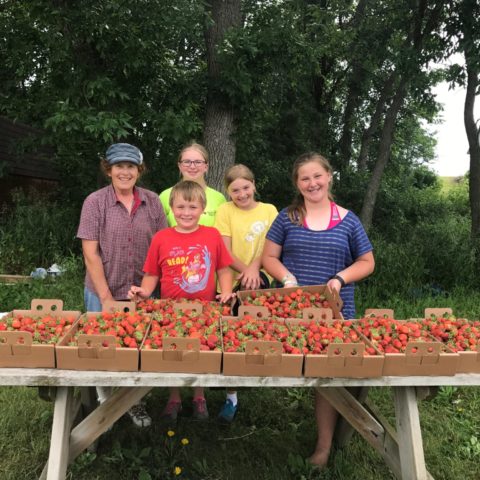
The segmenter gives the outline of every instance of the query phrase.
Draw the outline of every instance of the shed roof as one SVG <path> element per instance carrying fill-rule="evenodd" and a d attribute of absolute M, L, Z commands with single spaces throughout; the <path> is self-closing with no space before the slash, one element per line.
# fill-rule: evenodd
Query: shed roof
<path fill-rule="evenodd" d="M 42 131 L 19 122 L 16 122 L 4 117 L 0 116 L 0 163 L 5 162 L 8 167 L 8 174 L 15 176 L 22 176 L 41 179 L 54 180 L 58 179 L 59 175 L 55 168 L 53 157 L 53 148 L 38 143 L 38 147 L 28 148 L 28 151 L 22 152 L 19 146 L 30 138 L 40 138 L 42 135 Z"/>

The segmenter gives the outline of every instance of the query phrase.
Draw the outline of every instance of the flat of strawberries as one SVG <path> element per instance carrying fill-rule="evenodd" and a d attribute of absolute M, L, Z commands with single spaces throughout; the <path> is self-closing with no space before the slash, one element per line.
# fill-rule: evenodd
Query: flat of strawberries
<path fill-rule="evenodd" d="M 104 312 L 96 314 L 86 314 L 80 317 L 77 328 L 72 339 L 67 346 L 77 346 L 79 335 L 105 335 L 114 336 L 116 346 L 122 348 L 139 348 L 144 336 L 150 321 L 150 317 L 144 314 L 137 312 Z"/>
<path fill-rule="evenodd" d="M 27 332 L 31 334 L 33 344 L 55 344 L 67 333 L 76 319 L 76 317 L 67 315 L 63 316 L 41 315 L 43 316 L 33 315 L 29 315 L 18 314 L 5 316 L 0 321 L 0 332 L 4 331 L 19 332 Z"/>
<path fill-rule="evenodd" d="M 152 313 L 156 312 L 173 314 L 175 311 L 175 305 L 179 303 L 179 300 L 167 299 L 146 299 L 148 300 L 143 300 L 137 303 L 137 309 L 146 313 Z M 231 310 L 230 305 L 215 302 L 200 300 L 186 300 L 182 299 L 181 304 L 201 304 L 203 313 L 210 315 L 231 315 Z"/>
<path fill-rule="evenodd" d="M 298 348 L 296 339 L 291 335 L 287 326 L 281 321 L 268 321 L 258 320 L 251 315 L 246 314 L 242 317 L 238 318 L 231 317 L 222 321 L 222 335 L 224 352 L 245 352 L 246 348 L 246 343 L 250 341 L 276 341 L 282 343 L 283 353 L 290 354 L 302 354 L 301 350 Z"/>
<path fill-rule="evenodd" d="M 471 321 L 461 318 L 457 318 L 452 315 L 446 315 L 441 317 L 433 316 L 429 318 L 422 319 L 421 321 L 430 334 L 445 344 L 455 352 L 477 351 L 480 341 L 480 321 Z"/>
<path fill-rule="evenodd" d="M 437 339 L 433 337 L 425 324 L 417 321 L 411 321 L 397 320 L 386 317 L 372 315 L 356 321 L 355 328 L 368 339 L 382 352 L 386 354 L 397 353 L 405 353 L 410 342 L 437 342 Z M 446 348 L 442 351 L 448 353 L 452 351 Z M 411 351 L 415 354 L 415 348 Z"/>
<path fill-rule="evenodd" d="M 246 296 L 242 296 L 242 305 L 247 305 L 267 307 L 271 315 L 282 318 L 302 318 L 304 308 L 332 308 L 325 294 L 319 292 L 311 293 L 303 290 L 301 287 L 294 291 L 287 293 L 281 293 L 277 288 L 275 292 L 266 290 L 253 291 L 249 292 Z"/>
<path fill-rule="evenodd" d="M 327 354 L 327 350 L 330 345 L 365 343 L 354 327 L 354 322 L 350 320 L 335 320 L 331 322 L 313 321 L 308 322 L 302 321 L 297 323 L 287 322 L 292 335 L 297 338 L 297 345 L 301 347 L 301 352 L 307 355 L 317 354 L 322 355 Z M 379 353 L 369 344 L 365 344 L 364 355 L 376 355 Z"/>
<path fill-rule="evenodd" d="M 175 310 L 167 303 L 162 311 L 157 309 L 153 314 L 151 324 L 148 335 L 143 345 L 143 349 L 148 350 L 155 350 L 162 349 L 164 338 L 198 338 L 200 343 L 199 348 L 202 351 L 221 351 L 221 342 L 219 321 L 221 317 L 220 309 L 217 309 L 209 304 L 204 304 L 204 311 L 200 312 L 188 309 L 188 304 L 185 304 L 185 308 Z"/>

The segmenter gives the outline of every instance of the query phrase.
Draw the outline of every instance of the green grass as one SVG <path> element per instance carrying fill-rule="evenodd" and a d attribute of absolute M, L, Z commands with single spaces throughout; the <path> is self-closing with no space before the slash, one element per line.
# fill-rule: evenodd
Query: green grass
<path fill-rule="evenodd" d="M 328 469 L 320 473 L 311 468 L 305 459 L 311 452 L 315 441 L 315 427 L 313 419 L 313 392 L 309 389 L 240 389 L 239 396 L 241 408 L 235 422 L 230 427 L 218 425 L 214 417 L 224 399 L 224 390 L 207 390 L 208 403 L 212 418 L 207 423 L 195 423 L 185 416 L 180 419 L 173 437 L 168 437 L 166 428 L 161 428 L 159 414 L 167 396 L 167 389 L 155 389 L 147 398 L 147 407 L 154 420 L 153 427 L 143 430 L 136 429 L 127 418 L 123 418 L 108 432 L 102 436 L 96 453 L 84 453 L 70 467 L 66 478 L 79 480 L 110 479 L 113 475 L 120 479 L 165 479 L 169 478 L 245 480 L 253 478 L 266 479 L 349 479 L 382 480 L 394 478 L 378 454 L 356 433 L 347 447 L 333 451 Z M 478 412 L 480 405 L 480 389 L 476 387 L 443 387 L 434 398 L 420 402 L 420 412 L 427 468 L 436 480 L 477 479 L 480 456 L 480 425 L 478 421 Z M 0 416 L 0 428 L 3 438 L 0 449 L 0 469 L 5 480 L 38 478 L 48 455 L 48 447 L 53 405 L 38 398 L 35 388 L 4 387 L 0 391 L 0 401 L 3 407 Z M 394 426 L 392 393 L 388 388 L 377 388 L 370 391 L 370 397 Z M 184 406 L 187 411 L 192 390 L 184 389 Z M 182 468 L 182 474 L 176 477 L 172 471 L 176 465 Z M 186 437 L 190 443 L 183 447 L 179 441 Z"/>
<path fill-rule="evenodd" d="M 439 179 L 441 186 L 442 192 L 446 194 L 450 193 L 453 190 L 461 185 L 465 184 L 466 180 L 464 176 L 442 176 L 444 177 L 439 177 Z"/>
<path fill-rule="evenodd" d="M 48 277 L 44 280 L 40 279 L 32 279 L 29 283 L 0 284 L 0 312 L 7 312 L 16 309 L 29 309 L 32 298 L 57 299 L 62 299 L 64 303 L 64 310 L 84 310 L 83 295 L 83 283 L 84 274 L 83 263 L 80 258 L 72 256 L 64 261 L 61 266 L 67 270 L 60 277 Z"/>

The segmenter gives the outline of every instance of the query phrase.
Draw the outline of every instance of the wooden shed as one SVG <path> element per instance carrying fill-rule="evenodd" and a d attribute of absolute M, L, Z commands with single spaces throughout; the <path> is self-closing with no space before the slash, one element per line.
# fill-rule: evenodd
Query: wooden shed
<path fill-rule="evenodd" d="M 53 161 L 53 149 L 41 144 L 42 131 L 24 124 L 0 116 L 0 205 L 11 202 L 10 193 L 15 188 L 21 188 L 27 191 L 34 189 L 41 191 L 49 191 L 57 186 L 59 179 L 59 175 Z"/>

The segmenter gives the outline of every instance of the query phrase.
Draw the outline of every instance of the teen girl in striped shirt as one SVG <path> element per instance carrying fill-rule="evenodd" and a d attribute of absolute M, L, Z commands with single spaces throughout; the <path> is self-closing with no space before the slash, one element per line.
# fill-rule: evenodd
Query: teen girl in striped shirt
<path fill-rule="evenodd" d="M 354 213 L 334 203 L 331 193 L 333 171 L 328 161 L 317 153 L 311 152 L 302 155 L 294 162 L 292 175 L 293 183 L 297 190 L 297 196 L 289 207 L 281 211 L 268 232 L 262 257 L 262 263 L 266 271 L 285 286 L 328 284 L 330 288 L 338 290 L 344 303 L 342 311 L 344 318 L 355 318 L 354 291 L 354 283 L 370 275 L 374 269 L 374 261 L 372 246 L 360 221 Z M 317 392 L 315 404 L 315 412 L 318 438 L 315 450 L 309 461 L 323 468 L 327 464 L 338 412 Z"/>

